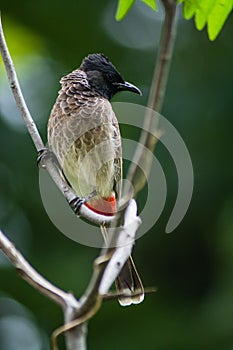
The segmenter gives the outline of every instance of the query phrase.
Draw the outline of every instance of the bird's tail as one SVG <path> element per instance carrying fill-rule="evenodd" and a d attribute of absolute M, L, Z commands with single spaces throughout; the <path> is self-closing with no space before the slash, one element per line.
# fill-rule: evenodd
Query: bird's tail
<path fill-rule="evenodd" d="M 141 303 L 144 299 L 144 288 L 132 258 L 131 255 L 124 265 L 115 282 L 117 290 L 120 295 L 118 299 L 119 303 L 123 306 L 127 306 L 133 304 L 137 304 Z M 108 241 L 107 229 L 105 225 L 101 225 L 100 227 L 104 239 L 107 244 Z"/>
<path fill-rule="evenodd" d="M 130 257 L 126 262 L 121 271 L 115 282 L 118 291 L 122 296 L 118 297 L 119 303 L 123 306 L 127 306 L 133 304 L 137 304 L 141 303 L 144 299 L 144 289 L 141 280 L 137 271 L 135 265 L 131 256 Z"/>

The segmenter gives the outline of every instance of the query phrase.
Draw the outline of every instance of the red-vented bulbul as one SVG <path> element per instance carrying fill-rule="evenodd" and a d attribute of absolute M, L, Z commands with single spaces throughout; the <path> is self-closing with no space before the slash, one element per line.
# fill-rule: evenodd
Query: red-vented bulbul
<path fill-rule="evenodd" d="M 118 122 L 109 101 L 118 91 L 129 91 L 140 94 L 140 90 L 135 86 L 125 81 L 110 61 L 102 54 L 90 54 L 83 61 L 80 67 L 62 78 L 60 82 L 62 86 L 50 116 L 48 126 L 48 141 L 50 149 L 56 156 L 66 180 L 78 196 L 84 198 L 88 196 L 93 197 L 84 203 L 90 209 L 98 213 L 106 215 L 114 215 L 116 208 L 116 202 L 120 195 L 120 182 L 122 178 L 122 152 L 121 139 Z M 118 297 L 121 305 L 139 304 L 144 298 L 144 293 L 142 284 L 131 256 L 122 269 L 116 281 L 116 286 L 120 293 L 128 294 L 127 297 Z"/>

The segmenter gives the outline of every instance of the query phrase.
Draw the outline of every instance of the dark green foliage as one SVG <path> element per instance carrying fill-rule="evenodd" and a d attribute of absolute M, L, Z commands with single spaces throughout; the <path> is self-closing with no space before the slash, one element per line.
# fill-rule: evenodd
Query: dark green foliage
<path fill-rule="evenodd" d="M 209 44 L 204 33 L 195 31 L 189 22 L 180 20 L 174 55 L 163 112 L 164 116 L 172 122 L 183 138 L 190 152 L 194 168 L 195 182 L 193 199 L 184 220 L 174 233 L 166 235 L 164 229 L 175 199 L 177 188 L 177 176 L 174 164 L 166 150 L 159 143 L 155 152 L 166 175 L 168 186 L 168 199 L 162 216 L 151 231 L 136 242 L 134 257 L 145 286 L 158 286 L 158 292 L 147 297 L 141 305 L 127 309 L 120 307 L 117 302 L 106 302 L 98 314 L 90 321 L 88 340 L 90 349 L 101 350 L 109 349 L 134 350 L 145 349 L 168 350 L 231 350 L 233 346 L 232 319 L 233 311 L 233 233 L 233 173 L 232 160 L 233 138 L 232 98 L 233 84 L 233 24 L 230 20 L 215 43 Z M 4 28 L 27 102 L 45 141 L 47 119 L 59 88 L 59 78 L 79 66 L 87 53 L 102 52 L 108 56 L 126 79 L 140 87 L 144 96 L 123 94 L 116 96 L 115 100 L 132 102 L 146 105 L 156 56 L 154 40 L 149 48 L 143 48 L 123 46 L 110 35 L 110 27 L 115 25 L 114 14 L 116 9 L 107 1 L 77 1 L 60 2 L 53 0 L 36 2 L 30 1 L 2 0 L 1 4 Z M 12 101 L 11 108 L 4 111 L 0 102 L 0 225 L 12 239 L 36 269 L 55 284 L 80 296 L 84 290 L 91 275 L 93 259 L 97 256 L 99 250 L 80 245 L 70 240 L 57 230 L 50 221 L 43 207 L 40 197 L 36 161 L 37 155 L 24 126 L 9 124 L 6 119 L 20 120 Z M 25 306 L 34 316 L 38 328 L 48 335 L 63 322 L 60 309 L 24 282 L 11 267 L 4 264 L 1 255 L 0 266 L 0 296 L 7 295 Z M 122 125 L 122 135 L 126 138 L 138 138 L 138 130 L 127 125 Z M 140 13 L 142 32 L 147 35 L 149 13 Z M 0 64 L 0 98 L 6 91 L 8 83 L 3 83 L 5 72 Z M 13 308 L 1 304 L 0 319 L 16 312 Z M 126 35 L 133 20 L 135 5 L 124 20 L 118 24 L 119 28 L 124 22 L 128 25 Z M 139 197 L 141 209 L 146 199 L 146 189 Z M 3 344 L 3 332 L 0 336 L 0 349 L 9 350 Z M 158 12 L 153 12 L 147 9 L 158 20 Z M 108 15 L 110 25 L 106 26 L 105 22 Z M 16 333 L 12 331 L 11 338 L 16 337 Z"/>

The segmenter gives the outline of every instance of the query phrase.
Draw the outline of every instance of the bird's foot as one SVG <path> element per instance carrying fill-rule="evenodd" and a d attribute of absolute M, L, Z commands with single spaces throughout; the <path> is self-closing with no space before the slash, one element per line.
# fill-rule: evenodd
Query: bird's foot
<path fill-rule="evenodd" d="M 81 206 L 97 195 L 97 193 L 95 189 L 94 191 L 90 193 L 90 194 L 85 197 L 78 197 L 78 196 L 73 199 L 69 202 L 70 207 L 71 207 L 75 214 L 79 216 L 80 214 L 80 210 Z"/>
<path fill-rule="evenodd" d="M 47 148 L 42 148 L 42 149 L 38 151 L 37 164 L 39 166 L 42 168 L 46 168 L 45 160 L 49 158 L 56 164 L 59 169 L 60 169 L 60 167 L 59 163 L 55 154 Z"/>
<path fill-rule="evenodd" d="M 69 204 L 72 209 L 77 216 L 81 215 L 80 214 L 80 212 L 81 206 L 88 200 L 84 197 L 77 197 L 79 196 L 76 197 L 70 201 L 69 200 Z"/>

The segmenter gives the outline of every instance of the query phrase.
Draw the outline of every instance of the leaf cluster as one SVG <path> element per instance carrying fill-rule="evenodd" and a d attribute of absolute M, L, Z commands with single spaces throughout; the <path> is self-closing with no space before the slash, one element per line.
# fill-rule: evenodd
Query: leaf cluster
<path fill-rule="evenodd" d="M 225 23 L 233 8 L 233 0 L 177 0 L 177 4 L 182 3 L 183 5 L 183 14 L 184 18 L 188 20 L 194 17 L 195 25 L 198 30 L 202 30 L 206 25 L 209 39 L 212 41 L 216 39 L 223 27 Z M 119 21 L 123 19 L 126 15 L 135 2 L 137 0 L 118 0 L 118 5 L 116 13 L 116 20 Z M 157 7 L 156 0 L 139 0 L 141 1 L 151 8 L 156 11 Z"/>
<path fill-rule="evenodd" d="M 233 0 L 179 0 L 179 2 L 183 2 L 183 14 L 185 19 L 189 19 L 194 17 L 196 28 L 199 30 L 201 30 L 207 25 L 208 38 L 212 41 L 216 39 L 233 8 Z"/>

